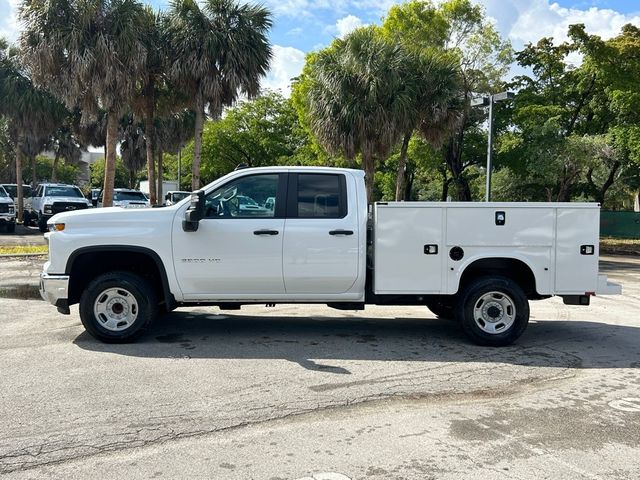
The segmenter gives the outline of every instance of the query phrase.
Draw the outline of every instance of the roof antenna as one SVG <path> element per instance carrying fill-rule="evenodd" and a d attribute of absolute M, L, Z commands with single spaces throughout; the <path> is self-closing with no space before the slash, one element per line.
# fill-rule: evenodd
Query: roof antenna
<path fill-rule="evenodd" d="M 249 168 L 249 164 L 244 162 L 239 164 L 235 167 L 234 171 L 240 170 L 244 169 Z"/>

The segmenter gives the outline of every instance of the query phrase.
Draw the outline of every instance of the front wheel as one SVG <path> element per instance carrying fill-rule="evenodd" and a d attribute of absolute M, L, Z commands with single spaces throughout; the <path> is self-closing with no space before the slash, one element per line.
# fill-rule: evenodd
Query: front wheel
<path fill-rule="evenodd" d="M 40 232 L 43 233 L 47 232 L 48 229 L 47 224 L 47 220 L 42 214 L 38 214 L 38 222 L 37 220 L 38 227 Z"/>
<path fill-rule="evenodd" d="M 460 322 L 466 334 L 477 344 L 491 346 L 505 346 L 510 344 L 520 337 L 525 330 L 529 320 L 529 307 L 527 298 L 521 287 L 508 278 L 495 276 L 480 278 L 471 283 L 463 291 L 461 297 L 455 308 L 456 319 Z"/>
<path fill-rule="evenodd" d="M 157 314 L 158 306 L 156 293 L 148 282 L 140 276 L 125 271 L 117 271 L 103 274 L 91 281 L 81 296 L 79 309 L 81 320 L 86 330 L 96 339 L 109 343 L 124 343 L 132 341 L 141 335 L 146 328 L 150 325 Z"/>

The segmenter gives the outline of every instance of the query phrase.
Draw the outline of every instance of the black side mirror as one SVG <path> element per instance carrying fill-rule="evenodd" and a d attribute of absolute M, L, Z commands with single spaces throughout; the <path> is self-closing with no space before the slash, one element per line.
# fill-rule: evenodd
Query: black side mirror
<path fill-rule="evenodd" d="M 190 205 L 185 214 L 185 218 L 182 223 L 183 230 L 187 232 L 198 230 L 199 222 L 204 217 L 205 197 L 205 193 L 203 190 L 199 190 L 191 193 L 191 200 Z"/>

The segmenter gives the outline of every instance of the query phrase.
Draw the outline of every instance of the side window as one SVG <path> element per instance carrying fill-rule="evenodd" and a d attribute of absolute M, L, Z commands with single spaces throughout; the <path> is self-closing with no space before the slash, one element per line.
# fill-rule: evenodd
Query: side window
<path fill-rule="evenodd" d="M 278 174 L 262 174 L 248 176 L 232 181 L 208 194 L 205 200 L 205 218 L 274 218 L 275 215 L 279 176 Z"/>
<path fill-rule="evenodd" d="M 346 187 L 343 175 L 327 174 L 298 174 L 297 181 L 297 218 L 341 218 L 345 216 L 347 212 L 346 197 Z"/>
<path fill-rule="evenodd" d="M 43 192 L 44 188 L 43 186 L 38 186 L 35 195 L 33 196 L 37 197 L 41 197 L 43 196 Z"/>

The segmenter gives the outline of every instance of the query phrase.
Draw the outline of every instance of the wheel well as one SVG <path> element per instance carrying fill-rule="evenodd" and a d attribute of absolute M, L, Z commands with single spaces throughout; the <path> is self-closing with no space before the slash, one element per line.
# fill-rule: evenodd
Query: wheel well
<path fill-rule="evenodd" d="M 154 258 L 153 253 L 124 249 L 92 250 L 80 252 L 71 257 L 67 265 L 66 272 L 70 277 L 68 296 L 70 305 L 78 303 L 84 289 L 88 283 L 101 274 L 113 271 L 125 271 L 133 273 L 145 278 L 156 292 L 160 300 L 168 307 L 173 297 L 169 292 L 165 269 L 158 258 Z"/>
<path fill-rule="evenodd" d="M 517 283 L 523 290 L 529 299 L 533 299 L 539 296 L 536 290 L 535 276 L 529 266 L 520 260 L 509 258 L 484 258 L 472 262 L 463 272 L 460 282 L 459 290 L 477 278 L 484 277 L 490 275 L 497 275 L 509 278 Z"/>

